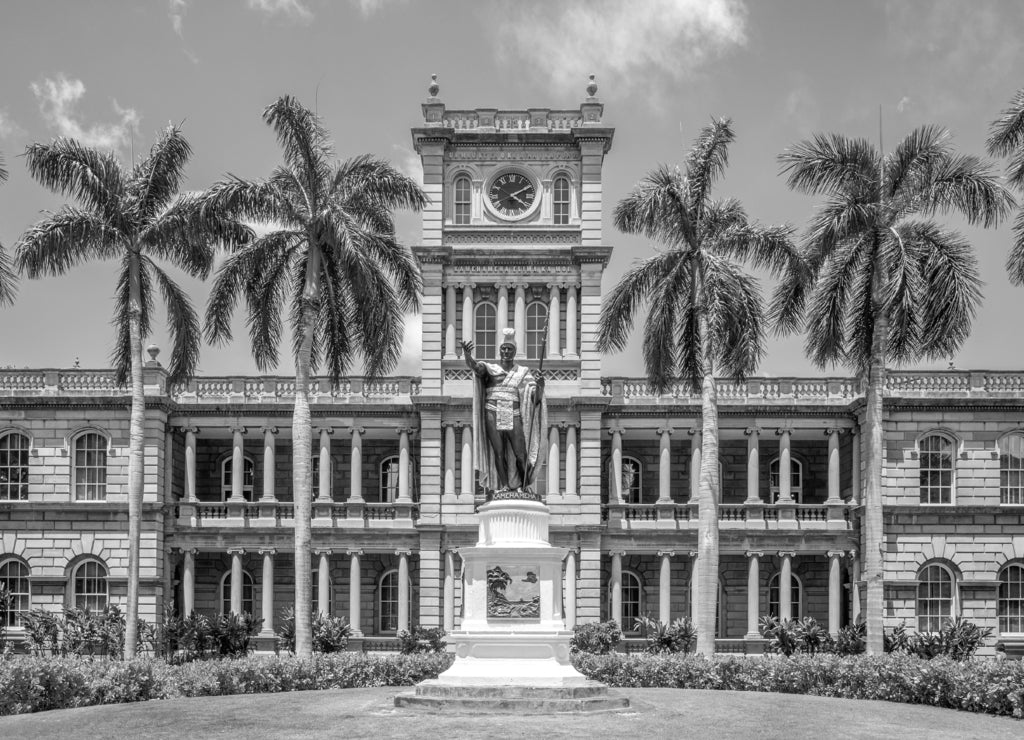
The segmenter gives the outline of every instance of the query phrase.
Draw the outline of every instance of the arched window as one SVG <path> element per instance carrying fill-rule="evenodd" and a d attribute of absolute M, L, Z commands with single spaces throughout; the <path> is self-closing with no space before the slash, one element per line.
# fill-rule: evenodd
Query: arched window
<path fill-rule="evenodd" d="M 29 439 L 25 435 L 15 432 L 10 432 L 0 436 L 0 500 L 28 500 Z"/>
<path fill-rule="evenodd" d="M 482 302 L 475 307 L 475 356 L 479 359 L 486 359 L 490 360 L 496 358 L 497 312 L 495 305 L 489 302 Z"/>
<path fill-rule="evenodd" d="M 802 463 L 798 460 L 791 457 L 790 462 L 791 494 L 793 500 L 798 503 L 802 503 Z M 769 470 L 770 503 L 777 503 L 779 495 L 780 477 L 779 478 L 780 462 L 778 456 L 770 462 Z"/>
<path fill-rule="evenodd" d="M 242 613 L 247 613 L 252 614 L 254 607 L 254 581 L 252 575 L 243 570 L 242 573 Z M 221 577 L 221 614 L 231 614 L 231 571 L 229 570 Z"/>
<path fill-rule="evenodd" d="M 999 444 L 1000 460 L 1000 488 L 1002 504 L 1024 504 L 1024 434 L 1018 433 L 1012 433 L 1001 439 Z"/>
<path fill-rule="evenodd" d="M 74 441 L 73 448 L 75 495 L 76 500 L 105 500 L 106 494 L 107 460 L 108 439 L 102 435 L 94 432 L 88 432 L 77 437 Z"/>
<path fill-rule="evenodd" d="M 770 578 L 768 586 L 768 612 L 770 616 L 781 618 L 780 599 L 780 573 L 776 573 Z M 802 618 L 802 584 L 798 576 L 791 574 L 791 618 L 795 620 Z"/>
<path fill-rule="evenodd" d="M 100 562 L 96 560 L 85 560 L 76 567 L 72 579 L 72 602 L 75 608 L 97 612 L 103 611 L 108 603 L 108 573 L 106 567 Z"/>
<path fill-rule="evenodd" d="M 944 565 L 934 563 L 924 567 L 918 574 L 917 607 L 918 632 L 939 632 L 945 622 L 953 617 L 955 610 L 955 594 L 956 588 L 955 579 L 951 571 Z"/>
<path fill-rule="evenodd" d="M 12 600 L 10 608 L 6 616 L 6 627 L 16 627 L 22 625 L 22 616 L 31 609 L 31 590 L 29 580 L 29 567 L 17 559 L 9 559 L 0 563 L 0 586 L 4 587 L 10 595 Z"/>
<path fill-rule="evenodd" d="M 454 181 L 454 205 L 453 220 L 456 225 L 466 225 L 470 224 L 471 216 L 471 185 L 469 177 L 461 176 Z"/>
<path fill-rule="evenodd" d="M 943 434 L 930 434 L 919 441 L 919 460 L 920 504 L 952 504 L 954 461 L 954 441 Z"/>
<path fill-rule="evenodd" d="M 999 574 L 998 597 L 998 603 L 997 610 L 1000 634 L 1024 634 L 1024 565 L 1017 563 L 1012 563 L 1004 567 Z"/>
<path fill-rule="evenodd" d="M 569 180 L 565 177 L 557 177 L 553 184 L 553 223 L 557 225 L 567 225 L 570 221 L 570 191 Z"/>
<path fill-rule="evenodd" d="M 392 455 L 383 459 L 380 466 L 380 501 L 383 503 L 391 503 L 398 499 L 399 491 L 399 481 L 400 459 L 399 455 Z"/>
<path fill-rule="evenodd" d="M 243 496 L 246 501 L 253 501 L 254 462 L 252 458 L 245 456 L 243 459 Z M 232 494 L 232 485 L 233 457 L 230 455 L 223 460 L 221 465 L 222 471 L 221 477 L 222 481 L 221 491 L 222 495 L 222 500 L 228 500 Z"/>
<path fill-rule="evenodd" d="M 320 460 L 319 453 L 314 453 L 311 459 L 310 473 L 311 487 L 311 494 L 314 499 L 319 496 Z M 327 495 L 329 497 L 333 494 L 333 467 L 334 461 L 332 456 L 330 459 L 330 474 L 328 478 L 329 485 Z"/>
<path fill-rule="evenodd" d="M 539 359 L 547 341 L 545 326 L 547 322 L 548 308 L 543 301 L 535 301 L 528 304 L 526 308 L 526 355 L 528 359 Z"/>
<path fill-rule="evenodd" d="M 638 575 L 630 571 L 622 571 L 621 592 L 621 601 L 622 621 L 620 628 L 625 632 L 637 630 L 636 621 L 641 615 L 642 590 L 641 581 Z"/>
<path fill-rule="evenodd" d="M 385 572 L 380 581 L 378 592 L 378 633 L 397 632 L 398 626 L 399 577 L 397 568 Z"/>

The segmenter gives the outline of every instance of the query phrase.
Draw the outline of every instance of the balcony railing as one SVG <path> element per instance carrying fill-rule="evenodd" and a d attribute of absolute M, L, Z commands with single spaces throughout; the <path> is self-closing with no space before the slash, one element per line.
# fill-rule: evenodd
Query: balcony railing
<path fill-rule="evenodd" d="M 287 502 L 211 502 L 201 501 L 189 502 L 179 501 L 174 508 L 174 515 L 179 527 L 268 527 L 293 526 L 295 516 L 293 503 Z M 406 520 L 411 524 L 418 519 L 419 505 L 413 502 L 378 503 L 374 502 L 322 502 L 314 501 L 312 507 L 312 526 L 344 526 L 351 523 L 360 526 L 373 526 L 373 522 Z"/>
<path fill-rule="evenodd" d="M 760 503 L 718 504 L 719 526 L 725 528 L 738 528 L 849 529 L 851 504 L 844 502 L 834 504 Z M 683 528 L 693 528 L 700 517 L 697 503 L 666 502 L 662 503 L 610 503 L 602 506 L 602 520 L 613 526 L 617 524 L 628 528 L 649 526 L 660 526 L 656 523 L 671 521 Z"/>

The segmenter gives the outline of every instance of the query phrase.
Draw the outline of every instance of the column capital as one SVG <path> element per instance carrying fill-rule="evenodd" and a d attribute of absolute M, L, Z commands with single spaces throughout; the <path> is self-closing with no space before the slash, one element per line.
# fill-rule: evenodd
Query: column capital
<path fill-rule="evenodd" d="M 334 428 L 327 426 L 322 426 L 317 429 L 319 434 L 325 433 L 331 436 L 334 432 Z"/>
<path fill-rule="evenodd" d="M 366 430 L 366 428 L 361 426 L 353 426 L 349 428 L 349 433 L 353 435 L 356 434 L 362 435 Z"/>
<path fill-rule="evenodd" d="M 846 552 L 842 550 L 831 550 L 826 552 L 827 558 L 841 558 L 845 556 Z"/>
<path fill-rule="evenodd" d="M 529 283 L 520 281 L 515 281 L 510 283 L 510 287 L 514 288 L 517 292 L 520 291 L 525 291 L 529 287 Z"/>
<path fill-rule="evenodd" d="M 658 551 L 658 557 L 666 557 L 671 558 L 675 557 L 676 553 L 675 551 Z"/>
<path fill-rule="evenodd" d="M 617 556 L 621 558 L 627 554 L 626 550 L 618 549 L 613 550 L 609 550 L 609 555 L 613 557 Z"/>
<path fill-rule="evenodd" d="M 194 435 L 199 434 L 199 428 L 194 426 L 188 425 L 180 426 L 177 428 L 180 433 L 185 434 L 190 433 Z"/>
<path fill-rule="evenodd" d="M 442 422 L 442 427 L 447 428 L 452 428 L 456 430 L 460 429 L 464 426 L 468 426 L 467 422 L 462 421 L 449 420 Z"/>
<path fill-rule="evenodd" d="M 550 291 L 554 292 L 555 291 L 559 291 L 565 286 L 564 282 L 551 282 L 546 284 Z"/>
<path fill-rule="evenodd" d="M 787 558 L 792 558 L 796 556 L 796 551 L 779 551 L 778 554 L 780 557 Z"/>
<path fill-rule="evenodd" d="M 762 428 L 757 426 L 752 426 L 744 429 L 744 434 L 747 436 L 755 437 L 760 435 L 762 431 Z"/>
<path fill-rule="evenodd" d="M 257 552 L 261 555 L 272 555 L 270 556 L 276 555 L 277 551 L 275 548 L 260 548 Z"/>
<path fill-rule="evenodd" d="M 194 557 L 199 554 L 199 548 L 179 548 L 183 555 L 187 554 Z"/>
<path fill-rule="evenodd" d="M 615 425 L 616 426 L 611 426 L 606 430 L 609 435 L 614 436 L 615 434 L 619 434 L 621 436 L 623 430 L 619 426 Z"/>
<path fill-rule="evenodd" d="M 242 425 L 237 425 L 237 424 L 230 427 L 232 434 L 238 433 L 244 435 L 246 432 L 246 427 Z"/>
<path fill-rule="evenodd" d="M 781 425 L 775 429 L 776 436 L 790 435 L 793 429 L 791 425 Z"/>
<path fill-rule="evenodd" d="M 264 434 L 268 434 L 275 435 L 279 433 L 278 427 L 274 426 L 264 426 L 260 428 Z"/>
<path fill-rule="evenodd" d="M 566 554 L 563 558 L 563 562 L 568 555 L 579 556 L 581 549 L 578 545 L 576 546 L 570 546 L 566 548 Z"/>
<path fill-rule="evenodd" d="M 225 551 L 230 555 L 245 555 L 246 549 L 234 547 L 236 548 L 229 548 Z"/>
<path fill-rule="evenodd" d="M 570 421 L 561 421 L 557 422 L 557 426 L 561 429 L 566 430 L 570 428 L 575 429 L 579 426 L 577 423 Z"/>
<path fill-rule="evenodd" d="M 758 559 L 764 556 L 764 551 L 746 551 L 745 553 L 746 557 Z"/>
<path fill-rule="evenodd" d="M 313 550 L 314 554 L 318 556 L 330 555 L 333 554 L 333 550 L 329 548 L 317 548 Z"/>
<path fill-rule="evenodd" d="M 858 425 L 855 425 L 846 429 L 851 436 L 858 436 L 860 433 L 860 429 Z"/>
<path fill-rule="evenodd" d="M 395 555 L 400 557 L 404 556 L 408 557 L 412 555 L 412 549 L 395 549 Z"/>
<path fill-rule="evenodd" d="M 664 434 L 668 434 L 670 435 L 675 431 L 673 427 L 669 425 L 664 425 L 656 428 L 656 433 L 660 436 Z"/>
<path fill-rule="evenodd" d="M 363 555 L 363 549 L 348 549 L 345 551 L 348 556 L 353 556 L 358 557 Z"/>
<path fill-rule="evenodd" d="M 460 550 L 459 547 L 448 546 L 444 546 L 440 551 L 445 554 L 449 554 L 458 555 Z"/>
<path fill-rule="evenodd" d="M 857 558 L 859 553 L 856 549 L 851 549 L 853 550 L 848 551 L 848 556 L 851 560 L 855 560 Z"/>
<path fill-rule="evenodd" d="M 689 550 L 688 555 L 691 559 L 696 559 L 699 555 L 699 551 L 690 551 Z"/>
<path fill-rule="evenodd" d="M 456 284 L 460 289 L 467 290 L 472 290 L 476 288 L 476 283 L 471 281 L 465 281 L 460 280 Z"/>
<path fill-rule="evenodd" d="M 838 425 L 834 424 L 830 426 L 826 426 L 823 430 L 824 436 L 829 437 L 834 434 L 837 435 L 841 433 L 843 428 Z"/>
<path fill-rule="evenodd" d="M 396 428 L 396 433 L 400 436 L 404 433 L 410 437 L 414 436 L 418 431 L 418 427 L 412 426 L 404 426 Z"/>
<path fill-rule="evenodd" d="M 702 436 L 703 431 L 702 427 L 698 425 L 695 425 L 690 427 L 687 431 L 688 435 L 696 437 L 698 436 Z"/>

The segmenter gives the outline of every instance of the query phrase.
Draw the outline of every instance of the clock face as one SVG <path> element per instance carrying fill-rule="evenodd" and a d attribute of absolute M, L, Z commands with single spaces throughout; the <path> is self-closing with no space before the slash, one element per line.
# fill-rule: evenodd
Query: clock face
<path fill-rule="evenodd" d="M 523 174 L 516 172 L 506 172 L 495 177 L 491 182 L 488 194 L 489 203 L 496 214 L 505 218 L 518 218 L 532 210 L 536 199 L 536 188 L 532 180 Z"/>

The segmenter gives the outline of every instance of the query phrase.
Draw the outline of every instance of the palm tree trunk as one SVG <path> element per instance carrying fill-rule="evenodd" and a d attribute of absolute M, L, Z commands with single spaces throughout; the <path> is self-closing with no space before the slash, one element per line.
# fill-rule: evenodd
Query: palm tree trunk
<path fill-rule="evenodd" d="M 880 654 L 884 652 L 884 635 L 883 612 L 884 605 L 883 518 L 882 464 L 884 452 L 883 399 L 885 384 L 887 344 L 889 330 L 887 317 L 880 313 L 876 318 L 873 333 L 873 343 L 866 394 L 865 427 L 866 488 L 864 498 L 863 535 L 863 576 L 866 582 L 866 649 L 869 654 Z"/>
<path fill-rule="evenodd" d="M 128 483 L 128 572 L 125 642 L 124 652 L 127 659 L 135 657 L 138 637 L 141 520 L 143 492 L 143 464 L 145 429 L 145 404 L 141 355 L 142 348 L 141 325 L 142 304 L 140 275 L 141 265 L 138 255 L 133 250 L 129 255 L 129 329 L 131 353 L 131 404 L 129 438 Z"/>
<path fill-rule="evenodd" d="M 309 401 L 310 362 L 317 312 L 315 308 L 319 293 L 319 274 L 320 254 L 311 240 L 303 295 L 302 336 L 296 361 L 296 382 L 292 429 L 293 446 L 292 453 L 295 551 L 294 555 L 295 577 L 295 654 L 300 657 L 312 655 L 311 512 L 311 487 L 310 470 L 312 454 L 312 434 Z"/>
<path fill-rule="evenodd" d="M 717 392 L 714 375 L 714 365 L 706 315 L 702 313 L 700 330 L 703 344 L 704 374 L 702 381 L 702 437 L 701 462 L 698 492 L 699 527 L 698 531 L 697 632 L 696 653 L 712 656 L 715 652 L 716 622 L 718 607 L 719 561 L 719 534 L 717 505 L 719 496 Z"/>

